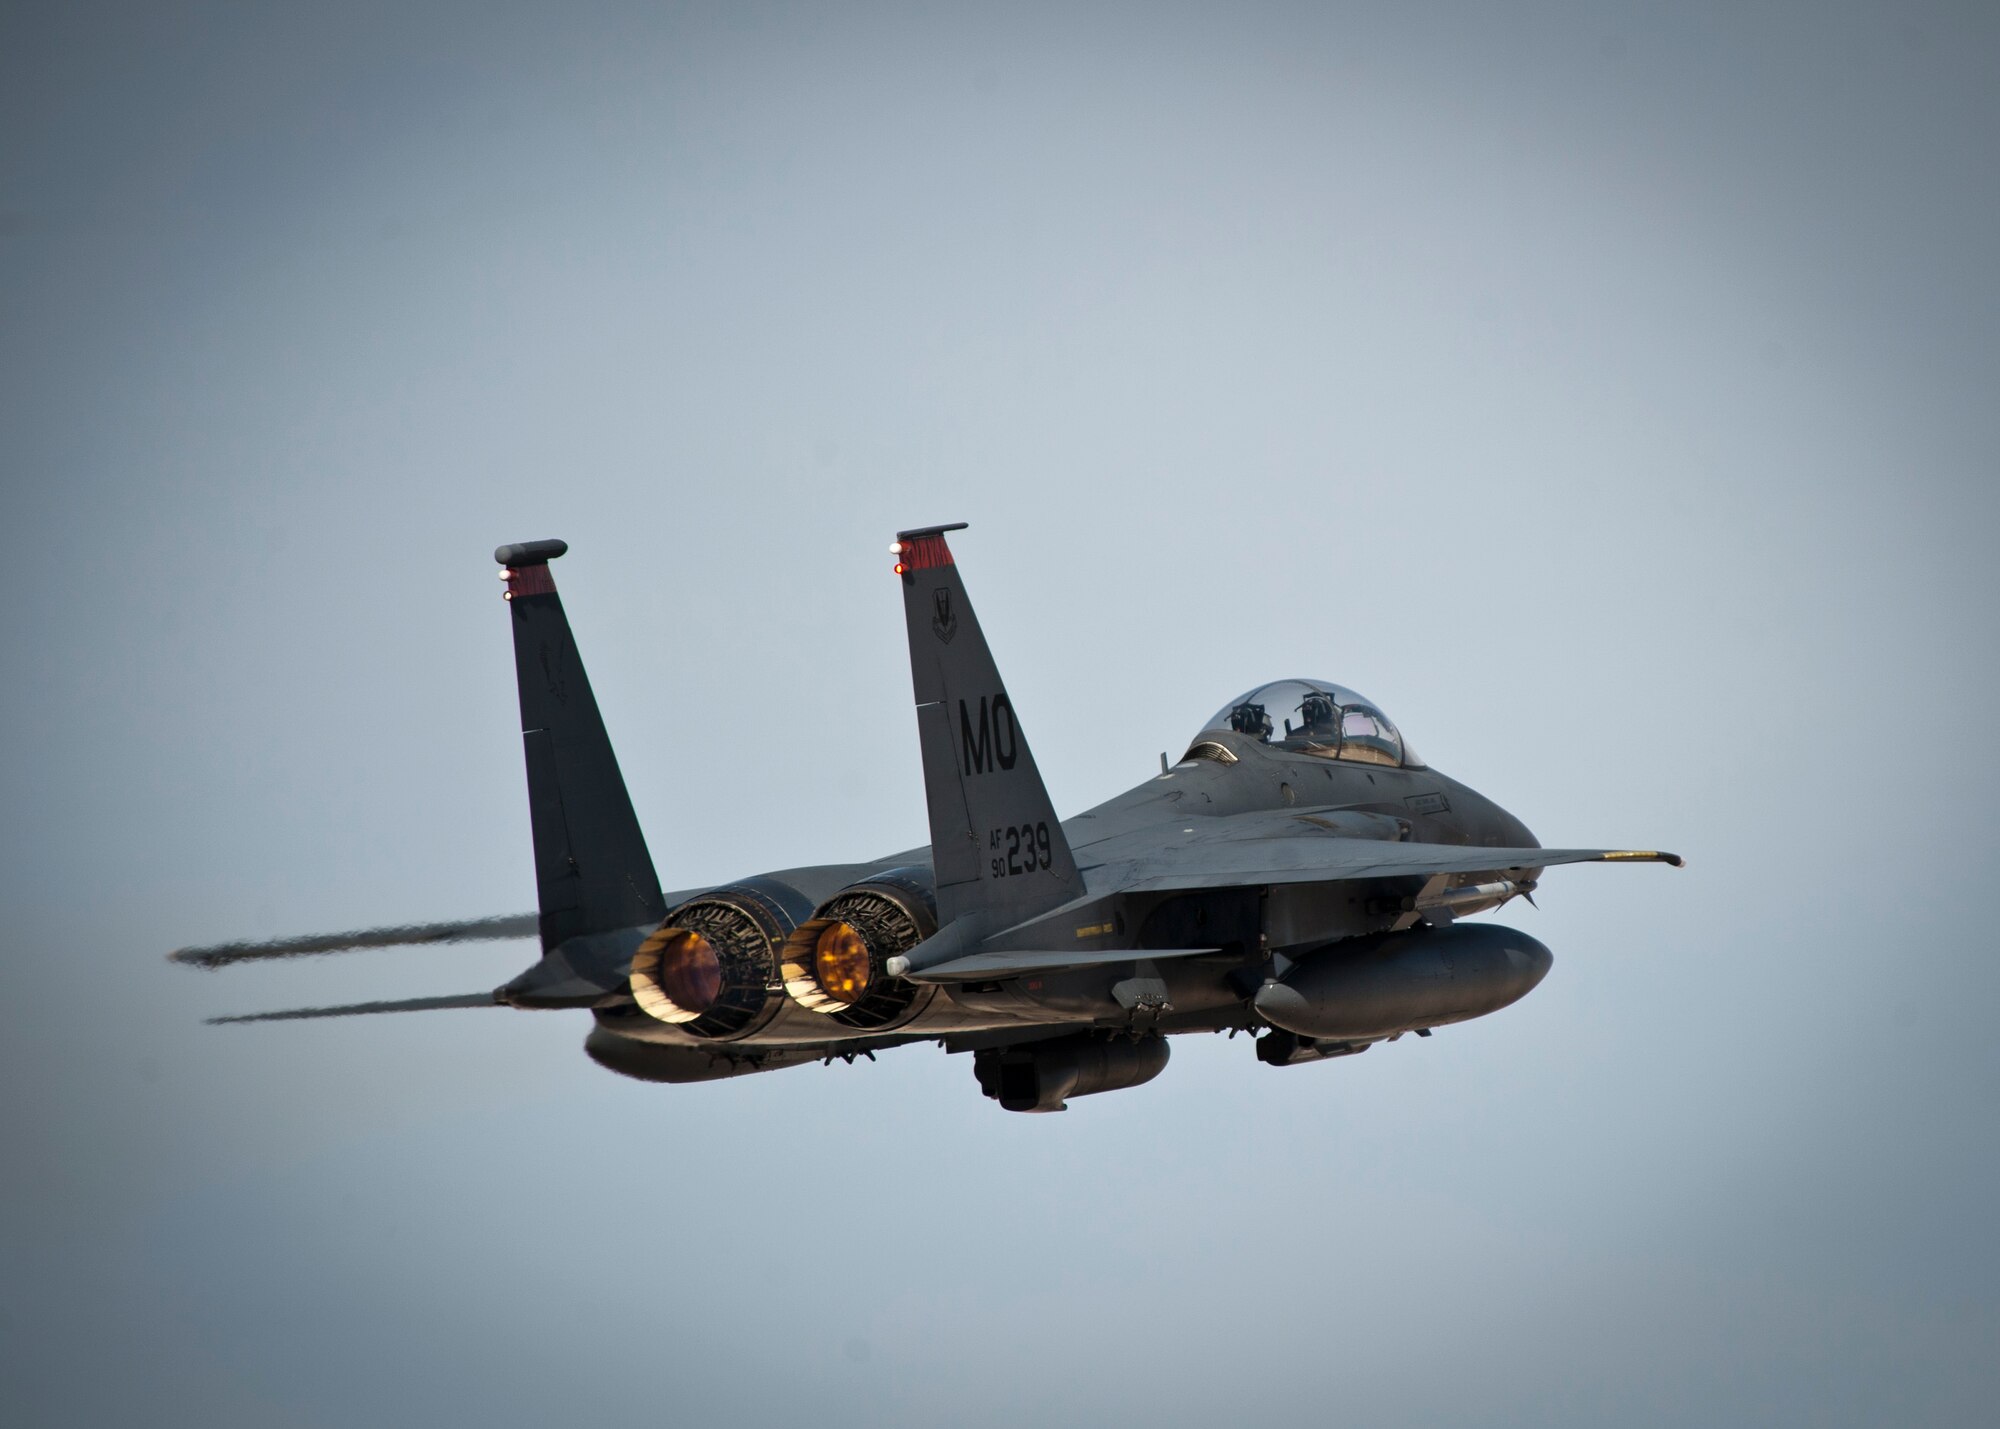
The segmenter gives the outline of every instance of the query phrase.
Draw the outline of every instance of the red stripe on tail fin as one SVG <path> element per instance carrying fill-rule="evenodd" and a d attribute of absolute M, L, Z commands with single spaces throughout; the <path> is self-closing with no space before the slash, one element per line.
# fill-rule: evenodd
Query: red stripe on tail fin
<path fill-rule="evenodd" d="M 507 567 L 502 572 L 506 585 L 505 598 L 510 600 L 519 596 L 555 594 L 556 588 L 549 568 L 545 563 L 521 567 Z"/>
<path fill-rule="evenodd" d="M 942 535 L 925 535 L 911 538 L 900 543 L 900 569 L 905 572 L 915 572 L 953 565 L 955 561 Z"/>

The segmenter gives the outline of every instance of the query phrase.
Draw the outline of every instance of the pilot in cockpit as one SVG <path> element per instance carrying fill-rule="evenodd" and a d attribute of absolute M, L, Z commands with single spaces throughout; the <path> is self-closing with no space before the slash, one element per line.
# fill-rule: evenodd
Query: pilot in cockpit
<path fill-rule="evenodd" d="M 1264 705 L 1252 702 L 1246 702 L 1232 708 L 1229 718 L 1230 728 L 1238 733 L 1250 735 L 1260 740 L 1268 741 L 1273 731 L 1273 723 Z"/>
<path fill-rule="evenodd" d="M 1287 753 L 1315 758 L 1416 769 L 1425 767 L 1378 708 L 1355 691 L 1326 681 L 1293 679 L 1267 683 L 1244 694 L 1214 714 L 1204 729 L 1224 729 L 1282 748 Z"/>
<path fill-rule="evenodd" d="M 1339 744 L 1341 721 L 1341 710 L 1333 696 L 1324 692 L 1314 691 L 1305 695 L 1300 706 L 1303 727 L 1293 733 L 1313 744 L 1330 746 Z"/>

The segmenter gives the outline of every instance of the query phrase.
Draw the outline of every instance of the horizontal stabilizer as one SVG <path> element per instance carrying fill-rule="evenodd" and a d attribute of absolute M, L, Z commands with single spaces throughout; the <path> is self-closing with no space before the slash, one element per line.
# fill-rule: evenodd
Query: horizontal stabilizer
<path fill-rule="evenodd" d="M 503 1006 L 492 992 L 276 1011 L 263 1013 L 226 1016 L 206 1019 L 208 1025 L 325 1018 L 388 1013 Z"/>
<path fill-rule="evenodd" d="M 920 983 L 956 983 L 1009 978 L 1037 973 L 1050 973 L 1146 960 L 1173 959 L 1221 952 L 1217 947 L 1171 949 L 1125 949 L 1046 951 L 1006 951 L 974 954 L 903 974 L 908 980 Z"/>
<path fill-rule="evenodd" d="M 393 925 L 361 930 L 260 941 L 243 941 L 179 949 L 167 955 L 170 961 L 211 970 L 242 962 L 409 945 L 528 939 L 538 936 L 538 914 L 530 913 L 420 925 Z"/>

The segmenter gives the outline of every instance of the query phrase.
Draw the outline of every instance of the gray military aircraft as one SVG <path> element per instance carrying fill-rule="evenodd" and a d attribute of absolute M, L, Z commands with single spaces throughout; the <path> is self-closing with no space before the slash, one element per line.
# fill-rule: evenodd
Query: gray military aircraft
<path fill-rule="evenodd" d="M 667 1084 L 711 1080 L 933 1040 L 971 1059 L 980 1090 L 1009 1111 L 1060 1111 L 1068 1098 L 1143 1084 L 1166 1067 L 1169 1033 L 1251 1031 L 1258 1060 L 1279 1067 L 1342 1056 L 1499 1010 L 1535 988 L 1553 961 L 1542 943 L 1509 927 L 1461 921 L 1530 894 L 1547 866 L 1588 862 L 1683 862 L 1662 851 L 1542 848 L 1513 814 L 1426 765 L 1378 707 L 1346 687 L 1311 679 L 1270 682 L 1227 703 L 1158 777 L 1067 821 L 1058 820 L 945 538 L 964 523 L 901 532 L 891 549 L 904 598 L 931 845 L 871 861 L 779 870 L 718 886 L 663 894 L 548 566 L 568 547 L 550 539 L 498 548 L 514 635 L 539 914 L 177 950 L 173 961 L 204 967 L 365 947 L 539 936 L 543 958 L 494 992 L 216 1018 L 239 1022 L 480 1006 L 591 1009 L 586 1053 L 616 1073 Z"/>

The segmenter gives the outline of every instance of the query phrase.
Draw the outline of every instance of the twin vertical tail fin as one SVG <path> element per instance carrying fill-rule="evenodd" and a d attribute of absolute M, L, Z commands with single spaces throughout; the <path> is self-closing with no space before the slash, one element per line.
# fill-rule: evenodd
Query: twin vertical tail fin
<path fill-rule="evenodd" d="M 623 978 L 617 940 L 594 937 L 657 925 L 665 914 L 660 887 L 547 564 L 568 550 L 562 541 L 537 541 L 498 548 L 513 631 L 539 900 L 539 914 L 355 930 L 341 933 L 181 949 L 168 956 L 174 961 L 212 968 L 242 962 L 399 945 L 517 938 L 539 934 L 543 959 L 500 990 L 217 1018 L 211 1022 L 256 1022 L 471 1007 L 557 1007 L 594 1005 Z"/>
<path fill-rule="evenodd" d="M 665 912 L 660 886 L 547 563 L 567 552 L 565 542 L 552 540 L 501 546 L 494 554 L 501 566 L 512 623 L 539 901 L 539 933 L 545 953 L 574 937 L 657 923 Z"/>
<path fill-rule="evenodd" d="M 1082 895 L 1082 880 L 945 538 L 961 524 L 901 532 L 894 549 L 903 587 L 941 924 L 975 912 L 991 931 L 1032 917 Z"/>

